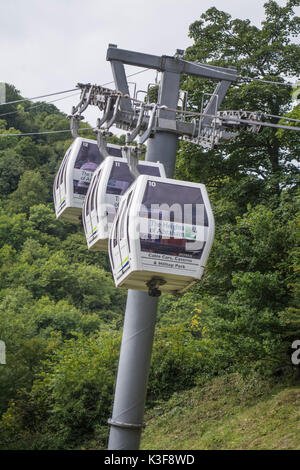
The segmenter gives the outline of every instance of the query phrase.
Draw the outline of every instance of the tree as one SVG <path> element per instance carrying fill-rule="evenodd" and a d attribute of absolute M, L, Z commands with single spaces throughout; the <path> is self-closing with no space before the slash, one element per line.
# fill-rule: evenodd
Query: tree
<path fill-rule="evenodd" d="M 32 169 L 36 167 L 39 162 L 39 155 L 38 148 L 35 144 L 30 137 L 22 137 L 24 138 L 20 139 L 15 147 L 15 150 L 22 160 L 28 169 Z"/>
<path fill-rule="evenodd" d="M 19 124 L 17 119 L 17 115 L 15 112 L 18 105 L 18 103 L 13 103 L 15 104 L 9 104 L 1 106 L 1 114 L 5 114 L 5 116 L 3 116 L 6 120 L 9 127 L 15 127 L 23 131 L 23 129 L 20 129 Z M 6 102 L 10 102 L 20 100 L 24 98 L 20 95 L 20 91 L 16 89 L 14 85 L 8 84 L 6 84 Z M 25 102 L 24 103 L 30 104 L 29 103 L 29 101 Z"/>
<path fill-rule="evenodd" d="M 40 173 L 37 171 L 26 170 L 23 174 L 19 182 L 18 188 L 15 192 L 11 194 L 10 199 L 10 208 L 16 212 L 22 212 L 29 213 L 30 207 L 37 204 L 46 202 L 48 194 L 48 189 L 43 180 Z"/>
<path fill-rule="evenodd" d="M 5 151 L 0 152 L 0 165 L 0 195 L 6 196 L 13 192 L 17 189 L 20 177 L 23 173 L 25 169 L 24 163 L 22 162 L 13 149 L 8 149 Z"/>
<path fill-rule="evenodd" d="M 291 366 L 286 359 L 291 343 L 299 327 L 299 312 L 296 306 L 299 293 L 298 284 L 299 273 L 295 268 L 298 252 L 295 247 L 297 202 L 296 185 L 299 173 L 296 160 L 299 160 L 299 134 L 295 132 L 266 128 L 256 136 L 243 131 L 234 140 L 223 144 L 213 150 L 205 150 L 188 143 L 182 143 L 179 150 L 176 172 L 177 177 L 193 181 L 200 181 L 208 186 L 216 223 L 216 236 L 204 279 L 179 301 L 186 306 L 190 305 L 190 316 L 194 314 L 190 299 L 194 297 L 199 315 L 200 332 L 204 329 L 219 353 L 219 358 L 214 356 L 211 348 L 206 364 L 213 364 L 213 372 L 240 370 L 247 372 L 254 366 L 264 373 L 273 373 L 281 367 L 285 370 Z M 295 16 L 294 8 L 299 5 L 300 1 L 287 1 L 285 7 L 280 7 L 275 1 L 267 1 L 265 5 L 266 17 L 259 28 L 252 25 L 249 20 L 232 19 L 229 14 L 212 8 L 202 15 L 200 20 L 193 23 L 189 29 L 195 44 L 186 50 L 186 58 L 208 64 L 237 67 L 239 75 L 245 78 L 230 88 L 222 106 L 225 109 L 259 110 L 276 116 L 285 115 L 298 118 L 297 107 L 290 113 L 292 105 L 291 88 L 277 83 L 283 83 L 285 74 L 294 75 L 299 73 L 300 46 L 291 42 L 300 29 L 300 19 Z M 200 110 L 203 91 L 211 93 L 214 89 L 210 83 L 189 77 L 184 79 L 182 84 L 189 93 L 189 103 Z M 173 313 L 180 304 L 177 300 L 166 299 L 160 308 Z M 280 118 L 273 117 L 271 121 L 279 124 Z M 276 83 L 266 83 L 255 78 Z"/>
<path fill-rule="evenodd" d="M 22 448 L 45 449 L 53 449 L 76 448 L 85 444 L 88 439 L 95 439 L 97 446 L 103 445 L 107 436 L 107 417 L 112 404 L 112 395 L 118 359 L 120 340 L 120 336 L 117 332 L 107 331 L 88 338 L 81 334 L 74 338 L 65 342 L 63 346 L 53 351 L 53 356 L 44 362 L 44 369 L 35 382 L 30 393 L 22 394 L 19 399 L 12 400 L 0 423 L 0 441 L 13 448 L 21 441 Z"/>
<path fill-rule="evenodd" d="M 190 36 L 195 43 L 186 52 L 186 59 L 203 63 L 224 66 L 236 66 L 242 78 L 229 91 L 222 105 L 224 109 L 245 109 L 251 111 L 255 110 L 278 116 L 288 111 L 291 103 L 290 87 L 281 85 L 285 75 L 298 75 L 300 70 L 300 45 L 292 42 L 292 38 L 300 33 L 300 18 L 295 16 L 294 8 L 300 4 L 299 0 L 288 0 L 283 8 L 273 0 L 265 2 L 266 17 L 259 28 L 252 25 L 249 20 L 232 19 L 230 15 L 213 7 L 205 12 L 201 18 L 190 26 Z M 277 197 L 286 185 L 295 183 L 296 168 L 294 162 L 295 153 L 285 149 L 281 144 L 276 133 L 276 129 L 265 128 L 260 134 L 255 136 L 243 131 L 235 140 L 220 146 L 217 150 L 205 151 L 184 144 L 180 156 L 179 174 L 186 172 L 185 168 L 192 165 L 193 175 L 221 190 L 223 196 L 225 192 L 230 196 L 230 188 L 233 180 L 237 183 L 249 181 L 248 195 L 255 190 L 255 196 L 261 200 Z M 205 81 L 201 86 L 195 78 L 189 77 L 183 81 L 183 86 L 189 93 L 189 102 L 200 110 L 203 91 L 213 92 L 212 85 Z M 256 78 L 279 83 L 275 84 L 260 82 Z M 224 175 L 229 177 L 228 184 L 224 185 Z M 272 118 L 272 122 L 278 123 L 278 118 Z M 256 189 L 252 183 L 256 180 Z"/>

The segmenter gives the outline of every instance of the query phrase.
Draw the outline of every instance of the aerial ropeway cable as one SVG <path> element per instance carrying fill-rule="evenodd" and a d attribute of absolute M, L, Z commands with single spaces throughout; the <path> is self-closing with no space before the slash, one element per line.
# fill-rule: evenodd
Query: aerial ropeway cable
<path fill-rule="evenodd" d="M 75 93 L 64 97 L 49 101 L 43 102 L 36 104 L 34 104 L 25 109 L 23 108 L 21 109 L 25 112 L 29 112 L 32 110 L 45 105 L 45 104 L 49 104 L 71 98 L 72 97 L 80 95 L 78 94 L 80 93 Z M 11 111 L 6 113 L 0 114 L 0 118 L 4 116 L 20 113 L 20 110 L 14 110 L 16 111 Z"/>
<path fill-rule="evenodd" d="M 14 104 L 26 101 L 30 101 L 36 99 L 52 96 L 60 94 L 63 94 L 78 90 L 78 88 L 74 88 L 72 89 L 67 90 L 51 93 L 42 95 L 29 98 L 24 98 L 17 100 L 7 102 L 3 103 L 0 103 L 0 106 L 2 106 Z"/>
<path fill-rule="evenodd" d="M 218 112 L 217 114 L 205 113 L 174 108 L 156 105 L 157 109 L 161 109 L 178 113 L 180 115 L 189 116 L 201 120 L 204 116 L 220 122 L 229 122 L 242 125 L 245 124 L 252 126 L 276 128 L 281 129 L 295 131 L 299 131 L 300 127 L 292 126 L 281 124 L 277 124 L 260 121 L 251 118 L 251 120 L 243 119 L 232 116 L 229 117 L 225 115 L 227 113 Z M 8 133 L 4 132 L 0 133 L 0 137 L 18 137 L 34 135 L 61 133 L 70 132 L 67 128 L 67 130 L 34 132 L 28 133 Z M 143 101 L 133 98 L 128 95 L 115 90 L 105 89 L 110 92 L 115 96 L 119 96 L 130 100 L 137 105 L 141 106 L 145 104 Z M 270 114 L 261 112 L 260 115 L 265 118 L 275 118 L 283 121 L 300 122 L 300 119 Z M 77 128 L 81 131 L 90 130 L 90 128 Z M 145 71 L 149 69 L 146 69 L 142 71 L 128 76 L 128 77 Z M 18 100 L 22 102 L 27 100 Z M 15 114 L 16 111 L 10 112 Z M 40 106 L 43 104 L 39 104 L 36 106 Z M 245 111 L 245 113 L 251 113 L 246 111 Z M 5 115 L 10 113 L 6 113 L 2 115 Z M 64 92 L 57 92 L 60 93 L 66 93 Z M 44 95 L 46 96 L 52 96 L 51 95 Z M 78 88 L 72 90 L 78 90 Z"/>

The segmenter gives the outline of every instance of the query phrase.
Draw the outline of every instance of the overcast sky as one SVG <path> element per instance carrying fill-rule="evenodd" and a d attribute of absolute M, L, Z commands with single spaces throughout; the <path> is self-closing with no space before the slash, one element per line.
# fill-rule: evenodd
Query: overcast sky
<path fill-rule="evenodd" d="M 54 0 L 0 0 L 0 81 L 15 85 L 26 98 L 72 88 L 79 82 L 103 84 L 112 80 L 110 65 L 106 60 L 106 51 L 109 43 L 117 44 L 121 48 L 159 55 L 173 55 L 177 49 L 185 49 L 193 43 L 188 36 L 189 25 L 200 18 L 201 14 L 213 6 L 225 11 L 236 17 L 244 19 L 248 18 L 258 26 L 264 18 L 264 0 L 186 0 Z M 145 89 L 147 82 L 154 82 L 155 74 L 152 70 L 134 77 L 139 89 Z M 55 103 L 62 111 L 69 113 L 77 98 L 71 98 Z M 131 74 L 139 69 L 132 67 L 126 67 L 126 73 Z M 95 113 L 85 115 L 91 124 Z M 276 0 L 281 5 L 285 5 L 286 0 Z"/>

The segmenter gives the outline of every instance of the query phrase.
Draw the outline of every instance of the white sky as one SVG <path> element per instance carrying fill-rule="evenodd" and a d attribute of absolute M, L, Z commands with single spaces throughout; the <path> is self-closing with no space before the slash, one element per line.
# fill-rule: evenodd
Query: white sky
<path fill-rule="evenodd" d="M 177 49 L 185 49 L 193 43 L 188 36 L 189 25 L 200 18 L 201 14 L 213 6 L 225 11 L 235 17 L 244 19 L 248 18 L 258 26 L 264 18 L 264 0 L 186 0 L 107 0 L 9 0 L 0 0 L 0 82 L 5 82 L 15 85 L 26 98 L 72 88 L 79 82 L 103 84 L 112 80 L 110 65 L 106 60 L 107 47 L 109 43 L 117 44 L 119 48 L 160 55 L 173 55 Z M 154 82 L 155 71 L 149 71 L 129 79 L 137 82 L 138 89 L 145 89 L 148 82 Z M 54 104 L 67 114 L 77 102 L 77 97 L 72 97 Z M 84 113 L 90 124 L 94 125 L 96 117 L 95 112 Z M 140 69 L 127 66 L 125 71 L 129 74 Z M 276 0 L 282 6 L 286 4 L 286 0 Z M 47 99 L 61 98 L 53 96 Z"/>

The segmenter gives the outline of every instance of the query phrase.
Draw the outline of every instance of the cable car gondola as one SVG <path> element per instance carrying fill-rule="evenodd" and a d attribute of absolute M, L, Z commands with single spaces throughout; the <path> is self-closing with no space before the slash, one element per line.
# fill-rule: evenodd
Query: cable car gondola
<path fill-rule="evenodd" d="M 131 289 L 147 291 L 153 296 L 158 296 L 163 292 L 171 294 L 180 294 L 197 280 L 201 279 L 208 256 L 213 242 L 214 232 L 214 220 L 206 189 L 203 184 L 141 175 L 122 198 L 118 212 L 116 216 L 110 233 L 109 244 L 109 253 L 112 270 L 116 286 Z"/>
<path fill-rule="evenodd" d="M 104 159 L 97 146 L 97 141 L 85 138 L 77 137 L 67 151 L 63 159 L 54 181 L 53 192 L 53 196 L 56 214 L 56 217 L 71 222 L 79 222 L 81 217 L 83 204 L 93 173 Z M 120 157 L 122 155 L 120 146 L 111 144 L 107 144 L 107 150 L 109 154 Z"/>
<path fill-rule="evenodd" d="M 121 196 L 124 194 L 134 181 L 134 177 L 130 171 L 128 164 L 125 158 L 111 157 L 107 157 L 95 172 L 92 179 L 82 210 L 82 217 L 88 248 L 94 250 L 108 251 L 108 241 L 110 229 L 118 209 Z M 163 164 L 156 162 L 140 161 L 137 166 L 137 169 L 140 174 L 150 175 L 160 177 L 165 177 L 165 172 Z"/>

